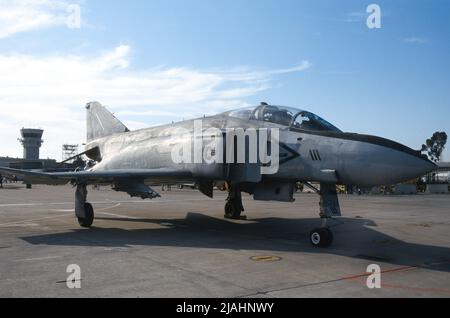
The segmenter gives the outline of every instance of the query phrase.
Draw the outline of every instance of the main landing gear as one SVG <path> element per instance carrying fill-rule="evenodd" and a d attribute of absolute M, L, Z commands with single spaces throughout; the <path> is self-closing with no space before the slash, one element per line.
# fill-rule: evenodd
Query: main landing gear
<path fill-rule="evenodd" d="M 320 216 L 322 220 L 322 227 L 314 229 L 310 232 L 310 241 L 313 246 L 323 248 L 331 246 L 334 237 L 332 231 L 327 225 L 327 220 L 337 216 L 341 216 L 341 212 L 339 203 L 335 184 L 321 184 L 320 190 L 308 183 L 304 183 L 314 191 L 320 195 Z"/>
<path fill-rule="evenodd" d="M 242 201 L 242 195 L 240 189 L 236 186 L 230 186 L 229 190 L 227 191 L 229 192 L 228 197 L 226 200 L 227 201 L 225 207 L 225 216 L 223 217 L 230 219 L 235 219 L 239 220 L 244 219 L 246 218 L 242 216 L 241 215 L 244 210 L 243 204 Z"/>
<path fill-rule="evenodd" d="M 78 184 L 77 187 L 75 197 L 75 213 L 79 223 L 81 227 L 88 228 L 92 226 L 94 219 L 94 211 L 93 207 L 90 203 L 86 202 L 87 198 L 87 189 L 86 184 Z"/>

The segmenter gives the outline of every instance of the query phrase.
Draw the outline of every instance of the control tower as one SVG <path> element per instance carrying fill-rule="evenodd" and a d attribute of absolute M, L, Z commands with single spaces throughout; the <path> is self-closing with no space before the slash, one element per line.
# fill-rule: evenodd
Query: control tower
<path fill-rule="evenodd" d="M 43 142 L 42 137 L 44 131 L 40 129 L 35 129 L 21 128 L 21 139 L 18 140 L 22 143 L 24 148 L 23 153 L 23 158 L 27 160 L 39 160 L 40 154 L 40 148 Z"/>

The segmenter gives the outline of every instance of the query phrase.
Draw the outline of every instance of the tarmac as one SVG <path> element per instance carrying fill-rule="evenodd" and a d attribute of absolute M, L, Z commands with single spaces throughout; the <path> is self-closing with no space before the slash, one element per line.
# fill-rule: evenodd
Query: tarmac
<path fill-rule="evenodd" d="M 223 209 L 226 193 L 216 191 L 214 200 L 190 189 L 160 192 L 163 198 L 152 200 L 139 200 L 106 188 L 89 190 L 89 201 L 94 205 L 96 216 L 93 229 L 81 229 L 73 213 L 74 189 L 70 186 L 58 187 L 36 186 L 28 191 L 23 185 L 9 185 L 0 190 L 0 297 L 195 297 L 231 298 L 314 297 L 450 297 L 450 195 L 375 196 L 340 195 L 343 217 L 329 222 L 335 238 L 333 246 L 325 249 L 311 247 L 308 232 L 322 223 L 318 217 L 318 195 L 298 193 L 294 203 L 258 202 L 244 195 L 247 220 L 224 220 Z M 381 270 L 381 288 L 369 289 L 366 283 L 368 277 L 367 266 L 377 264 Z M 70 264 L 77 264 L 81 270 L 80 288 L 70 289 L 66 283 L 68 277 L 67 268 Z"/>

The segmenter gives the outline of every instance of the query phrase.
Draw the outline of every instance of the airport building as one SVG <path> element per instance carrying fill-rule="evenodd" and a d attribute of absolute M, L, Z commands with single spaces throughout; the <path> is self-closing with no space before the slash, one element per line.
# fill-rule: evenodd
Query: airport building
<path fill-rule="evenodd" d="M 21 138 L 19 140 L 23 146 L 23 159 L 30 160 L 39 160 L 40 156 L 40 148 L 43 142 L 42 138 L 44 130 L 39 129 L 35 129 L 21 128 Z"/>
<path fill-rule="evenodd" d="M 425 176 L 425 181 L 427 185 L 427 193 L 450 193 L 450 162 L 440 162 L 436 164 L 438 166 L 437 170 Z"/>
<path fill-rule="evenodd" d="M 40 148 L 43 142 L 42 138 L 44 131 L 39 129 L 22 128 L 20 132 L 22 137 L 18 139 L 23 146 L 23 158 L 0 157 L 0 167 L 7 167 L 17 169 L 54 169 L 58 168 L 58 164 L 56 160 L 50 159 L 40 159 Z"/>
<path fill-rule="evenodd" d="M 16 169 L 55 169 L 59 167 L 59 166 L 56 160 L 52 159 L 27 160 L 22 158 L 0 157 L 0 167 L 6 167 Z"/>
<path fill-rule="evenodd" d="M 437 162 L 438 169 L 434 172 L 431 173 L 426 176 L 426 182 L 430 184 L 434 183 L 438 184 L 439 183 L 449 183 L 450 179 L 450 162 L 439 162 L 438 164 Z"/>

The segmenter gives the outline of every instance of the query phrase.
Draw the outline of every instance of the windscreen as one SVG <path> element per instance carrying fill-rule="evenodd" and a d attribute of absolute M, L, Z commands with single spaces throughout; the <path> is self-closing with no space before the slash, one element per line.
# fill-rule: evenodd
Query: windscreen
<path fill-rule="evenodd" d="M 339 129 L 320 117 L 310 112 L 288 107 L 268 105 L 262 105 L 264 106 L 253 107 L 249 107 L 236 110 L 227 113 L 229 116 L 245 120 L 258 120 L 273 123 L 284 126 L 313 131 L 334 131 L 341 132 Z"/>
<path fill-rule="evenodd" d="M 341 130 L 336 127 L 320 117 L 312 113 L 305 111 L 301 111 L 296 117 L 293 123 L 292 127 L 301 129 L 305 130 L 316 131 L 331 131 L 340 132 Z"/>

